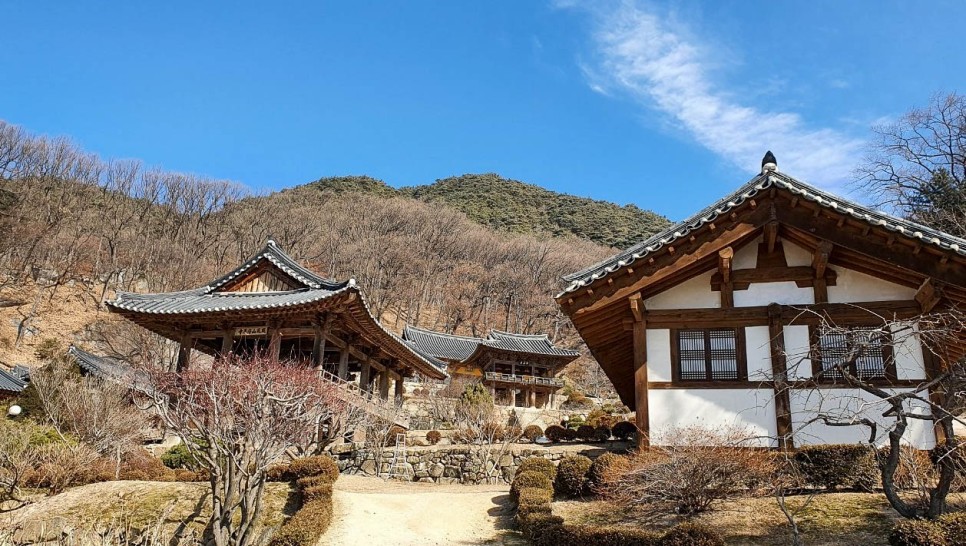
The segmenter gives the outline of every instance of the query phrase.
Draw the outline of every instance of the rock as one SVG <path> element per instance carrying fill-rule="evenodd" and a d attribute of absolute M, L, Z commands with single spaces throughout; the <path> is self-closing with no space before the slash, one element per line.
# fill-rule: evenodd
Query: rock
<path fill-rule="evenodd" d="M 429 467 L 428 471 L 428 475 L 434 478 L 439 478 L 444 475 L 445 466 L 439 463 L 435 463 Z"/>

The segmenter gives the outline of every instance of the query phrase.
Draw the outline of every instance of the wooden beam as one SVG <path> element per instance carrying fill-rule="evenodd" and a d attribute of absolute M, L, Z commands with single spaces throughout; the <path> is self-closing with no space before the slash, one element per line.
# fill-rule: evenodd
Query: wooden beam
<path fill-rule="evenodd" d="M 818 324 L 825 320 L 837 325 L 871 325 L 894 319 L 900 320 L 912 318 L 920 314 L 919 304 L 912 300 L 790 305 L 779 305 L 782 315 L 783 324 L 792 325 Z M 706 328 L 718 326 L 739 327 L 768 325 L 769 309 L 765 305 L 730 309 L 706 308 L 667 310 L 648 310 L 647 315 L 648 327 L 652 329 L 681 328 Z"/>
<path fill-rule="evenodd" d="M 795 266 L 793 267 L 761 267 L 753 269 L 740 269 L 731 271 L 731 281 L 735 290 L 747 289 L 748 285 L 756 283 L 787 282 L 796 282 L 800 287 L 814 284 L 815 276 L 814 269 L 809 266 Z M 723 277 L 720 272 L 716 272 L 711 279 L 712 290 L 720 290 L 723 283 Z M 837 281 L 837 274 L 834 270 L 828 269 L 824 273 L 823 279 L 833 287 Z"/>
<path fill-rule="evenodd" d="M 813 295 L 815 303 L 828 303 L 828 285 L 826 277 L 826 272 L 828 264 L 832 251 L 833 245 L 827 241 L 822 241 L 813 253 L 812 266 L 814 273 Z"/>
<path fill-rule="evenodd" d="M 915 299 L 919 304 L 923 313 L 929 313 L 936 307 L 944 295 L 942 285 L 931 278 L 926 278 L 920 286 L 915 295 Z"/>
<path fill-rule="evenodd" d="M 774 252 L 778 237 L 779 222 L 776 220 L 771 220 L 764 225 L 765 242 L 767 246 L 767 250 L 769 254 Z"/>
<path fill-rule="evenodd" d="M 778 304 L 770 304 L 768 308 L 768 322 L 770 342 L 770 352 L 776 414 L 776 426 L 779 448 L 783 450 L 794 450 L 794 444 L 790 405 L 790 396 L 788 386 L 788 377 L 784 343 L 783 314 L 782 307 Z"/>
<path fill-rule="evenodd" d="M 634 321 L 639 322 L 643 320 L 643 312 L 644 306 L 640 292 L 629 296 L 628 300 Z"/>
<path fill-rule="evenodd" d="M 633 346 L 636 424 L 638 431 L 638 447 L 643 448 L 648 447 L 650 431 L 649 422 L 647 353 L 646 336 L 647 324 L 642 301 L 635 321 L 632 335 L 633 339 Z"/>
<path fill-rule="evenodd" d="M 722 308 L 734 308 L 734 302 L 732 276 L 732 265 L 734 253 L 733 247 L 728 246 L 718 252 L 718 273 L 721 277 L 720 290 L 720 303 Z"/>

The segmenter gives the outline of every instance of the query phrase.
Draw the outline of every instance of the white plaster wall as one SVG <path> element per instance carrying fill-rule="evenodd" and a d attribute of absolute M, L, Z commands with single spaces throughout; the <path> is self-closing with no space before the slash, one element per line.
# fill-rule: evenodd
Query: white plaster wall
<path fill-rule="evenodd" d="M 767 326 L 754 326 L 745 328 L 745 335 L 748 377 L 750 382 L 768 381 L 772 379 L 770 345 L 770 338 Z"/>
<path fill-rule="evenodd" d="M 669 434 L 671 429 L 692 426 L 708 428 L 735 427 L 746 429 L 749 437 L 755 439 L 754 443 L 762 447 L 772 447 L 776 444 L 773 439 L 777 434 L 773 393 L 772 389 L 651 389 L 648 394 L 649 412 L 651 433 L 655 443 L 661 443 L 660 436 Z"/>
<path fill-rule="evenodd" d="M 789 378 L 794 380 L 797 379 L 807 379 L 812 377 L 812 366 L 810 358 L 810 348 L 809 329 L 807 325 L 786 325 L 783 330 L 783 334 L 786 354 L 786 364 Z"/>
<path fill-rule="evenodd" d="M 876 397 L 856 389 L 830 389 L 791 390 L 790 395 L 790 402 L 794 435 L 796 445 L 847 443 L 845 444 L 867 442 L 870 432 L 866 426 L 828 426 L 820 422 L 811 422 L 817 415 L 827 415 L 837 420 L 847 420 L 859 415 L 878 423 L 876 442 L 882 445 L 888 441 L 887 435 L 893 420 L 881 414 L 889 407 Z M 915 419 L 910 419 L 905 438 L 908 443 L 919 449 L 930 449 L 936 444 L 932 421 Z M 923 405 L 910 405 L 909 407 L 922 414 L 928 414 L 928 408 Z M 910 389 L 888 389 L 893 393 L 906 391 Z"/>
<path fill-rule="evenodd" d="M 645 300 L 645 308 L 649 310 L 666 309 L 709 308 L 715 308 L 720 307 L 720 293 L 712 291 L 710 283 L 714 271 L 708 271 L 651 297 Z"/>
<path fill-rule="evenodd" d="M 811 266 L 812 262 L 812 254 L 810 251 L 792 243 L 783 240 L 782 245 L 786 258 L 786 262 L 789 267 L 807 266 Z"/>
<path fill-rule="evenodd" d="M 762 306 L 772 303 L 777 303 L 789 305 L 801 305 L 814 303 L 814 292 L 812 287 L 800 288 L 792 281 L 785 282 L 757 283 L 751 284 L 747 290 L 734 290 L 734 302 L 736 307 Z"/>
<path fill-rule="evenodd" d="M 670 330 L 666 329 L 650 329 L 646 331 L 648 378 L 648 382 L 670 382 L 672 379 L 670 346 Z"/>
<path fill-rule="evenodd" d="M 914 332 L 918 332 L 918 325 L 911 323 L 897 323 L 892 325 L 893 338 L 895 342 L 893 346 L 893 351 L 896 367 L 897 379 L 908 379 L 917 380 L 926 378 L 926 370 L 923 357 L 923 349 L 918 336 Z"/>
<path fill-rule="evenodd" d="M 757 250 L 758 246 L 763 240 L 763 236 L 759 236 L 758 238 L 742 247 L 736 249 L 732 261 L 732 269 L 752 269 L 756 267 L 757 263 Z"/>
<path fill-rule="evenodd" d="M 836 303 L 880 301 L 910 300 L 914 298 L 916 289 L 903 286 L 883 280 L 852 270 L 832 266 L 837 274 L 836 286 L 828 286 L 829 303 Z"/>

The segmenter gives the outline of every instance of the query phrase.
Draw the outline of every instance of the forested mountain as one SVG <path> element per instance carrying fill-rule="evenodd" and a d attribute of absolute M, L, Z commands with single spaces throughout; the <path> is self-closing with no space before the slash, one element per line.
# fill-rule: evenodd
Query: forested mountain
<path fill-rule="evenodd" d="M 550 335 L 560 345 L 580 349 L 580 339 L 551 296 L 561 288 L 561 276 L 611 255 L 613 249 L 550 226 L 556 211 L 582 202 L 595 212 L 594 202 L 545 192 L 554 203 L 540 205 L 541 189 L 489 175 L 452 180 L 423 188 L 397 190 L 368 177 L 333 178 L 266 195 L 255 195 L 237 184 L 147 168 L 132 161 L 105 162 L 64 139 L 38 137 L 0 121 L 0 298 L 11 303 L 0 311 L 0 365 L 37 362 L 38 354 L 64 349 L 70 343 L 123 358 L 155 361 L 175 356 L 174 346 L 106 312 L 102 303 L 119 291 L 149 292 L 182 290 L 203 284 L 238 265 L 272 237 L 309 268 L 334 279 L 356 278 L 376 316 L 397 333 L 406 324 L 478 336 L 493 328 Z M 461 203 L 460 193 L 484 225 L 448 203 Z M 517 223 L 510 233 L 489 226 L 506 227 L 513 216 L 534 215 Z M 527 201 L 529 205 L 511 208 L 515 201 Z M 508 197 L 495 195 L 503 191 L 518 192 Z M 513 210 L 501 218 L 501 207 Z"/>
<path fill-rule="evenodd" d="M 467 174 L 438 180 L 432 184 L 395 189 L 379 180 L 364 176 L 324 178 L 302 187 L 328 193 L 357 192 L 380 196 L 397 196 L 410 197 L 429 203 L 442 204 L 459 210 L 478 223 L 504 232 L 529 234 L 572 235 L 609 247 L 625 248 L 666 227 L 669 223 L 666 218 L 632 205 L 619 206 L 613 203 L 554 192 L 538 186 L 504 178 L 492 173 L 484 174 Z"/>

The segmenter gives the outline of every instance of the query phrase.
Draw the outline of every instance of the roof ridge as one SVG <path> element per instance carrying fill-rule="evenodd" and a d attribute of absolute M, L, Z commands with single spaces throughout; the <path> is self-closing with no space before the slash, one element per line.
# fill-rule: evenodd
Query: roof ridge
<path fill-rule="evenodd" d="M 491 335 L 495 334 L 504 336 L 534 339 L 546 339 L 549 343 L 549 335 L 544 333 L 542 334 L 529 334 L 509 332 L 496 329 L 491 329 L 489 333 Z"/>
<path fill-rule="evenodd" d="M 403 333 L 407 330 L 415 330 L 415 331 L 431 335 L 469 340 L 473 341 L 482 342 L 487 340 L 484 338 L 479 338 L 471 336 L 467 336 L 458 334 L 453 334 L 431 330 L 407 324 L 404 326 Z"/>

